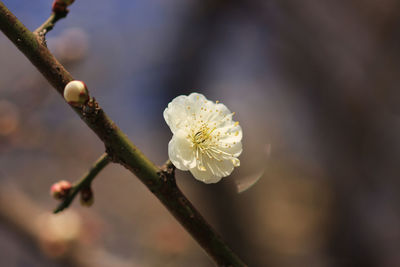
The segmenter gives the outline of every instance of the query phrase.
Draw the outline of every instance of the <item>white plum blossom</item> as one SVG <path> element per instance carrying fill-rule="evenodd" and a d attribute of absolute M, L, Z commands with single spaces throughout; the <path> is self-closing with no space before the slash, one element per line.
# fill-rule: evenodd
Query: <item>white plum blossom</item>
<path fill-rule="evenodd" d="M 232 120 L 233 114 L 224 104 L 207 100 L 202 94 L 196 93 L 192 93 L 188 96 L 181 95 L 172 100 L 164 111 L 164 118 L 173 133 L 173 136 L 168 145 L 168 153 L 171 161 L 179 170 L 189 170 L 196 179 L 206 183 L 214 183 L 231 174 L 234 168 L 239 166 L 240 162 L 238 158 L 242 151 L 242 130 L 238 122 Z"/>

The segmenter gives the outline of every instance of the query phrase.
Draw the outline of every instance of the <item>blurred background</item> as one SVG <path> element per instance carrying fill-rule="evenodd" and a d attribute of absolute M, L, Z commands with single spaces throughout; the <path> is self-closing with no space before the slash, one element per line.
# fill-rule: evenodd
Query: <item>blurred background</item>
<path fill-rule="evenodd" d="M 139 148 L 159 166 L 167 159 L 167 145 L 172 135 L 161 113 L 174 97 L 196 91 L 205 94 L 210 100 L 220 100 L 236 113 L 244 132 L 241 166 L 218 184 L 206 185 L 198 182 L 185 172 L 177 171 L 177 182 L 191 201 L 249 266 L 275 266 L 279 267 L 324 266 L 400 266 L 400 184 L 399 180 L 400 136 L 400 2 L 395 0 L 342 1 L 216 0 L 77 1 L 70 8 L 70 14 L 47 35 L 49 48 L 76 78 L 84 81 L 104 109 Z M 62 179 L 76 181 L 104 151 L 103 145 L 10 41 L 0 33 L 0 266 L 213 266 L 211 260 L 145 187 L 123 167 L 114 164 L 107 166 L 94 182 L 95 204 L 90 208 L 82 208 L 77 201 L 62 215 L 50 215 L 57 203 L 48 195 L 51 184 Z M 4 0 L 5 5 L 30 29 L 34 31 L 50 14 L 51 0 Z"/>

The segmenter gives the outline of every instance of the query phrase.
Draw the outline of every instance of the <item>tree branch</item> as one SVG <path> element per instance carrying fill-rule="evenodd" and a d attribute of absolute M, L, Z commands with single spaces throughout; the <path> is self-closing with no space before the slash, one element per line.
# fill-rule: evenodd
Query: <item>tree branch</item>
<path fill-rule="evenodd" d="M 73 186 L 66 197 L 59 205 L 54 211 L 54 213 L 56 213 L 60 212 L 69 206 L 72 202 L 77 194 L 84 188 L 90 187 L 91 184 L 93 180 L 102 169 L 106 166 L 107 166 L 110 161 L 110 159 L 106 153 L 104 153 L 94 164 L 90 170 L 76 183 Z"/>
<path fill-rule="evenodd" d="M 33 32 L 34 34 L 38 35 L 42 38 L 51 30 L 52 30 L 55 25 L 56 22 L 61 19 L 66 17 L 69 11 L 67 7 L 73 3 L 75 1 L 55 0 L 54 0 L 52 8 L 52 13 L 48 19 L 39 27 Z"/>
<path fill-rule="evenodd" d="M 106 114 L 98 105 L 94 98 L 82 108 L 72 107 L 80 117 L 96 134 L 105 144 L 106 150 L 112 161 L 120 163 L 138 177 L 147 187 L 162 203 L 219 266 L 246 266 L 212 228 L 184 195 L 177 186 L 173 175 L 161 170 L 152 163 L 127 137 Z M 72 76 L 54 57 L 35 34 L 29 31 L 0 1 L 0 29 L 33 64 L 59 93 L 63 95 L 63 90 L 67 83 L 72 80 Z"/>

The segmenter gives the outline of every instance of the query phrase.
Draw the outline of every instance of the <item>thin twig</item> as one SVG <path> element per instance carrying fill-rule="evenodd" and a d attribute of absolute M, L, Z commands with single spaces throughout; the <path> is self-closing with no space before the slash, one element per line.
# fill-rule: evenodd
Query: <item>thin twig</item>
<path fill-rule="evenodd" d="M 44 36 L 51 30 L 52 30 L 56 22 L 62 18 L 63 18 L 67 15 L 61 16 L 60 16 L 53 12 L 50 16 L 41 26 L 36 29 L 33 33 L 38 35 L 40 36 Z"/>
<path fill-rule="evenodd" d="M 54 0 L 52 9 L 52 13 L 48 19 L 39 27 L 33 32 L 35 34 L 42 38 L 44 38 L 47 33 L 53 29 L 57 21 L 61 19 L 66 17 L 69 11 L 67 7 L 73 3 L 73 0 L 69 3 L 66 2 L 61 0 Z"/>
<path fill-rule="evenodd" d="M 127 137 L 106 114 L 93 98 L 84 108 L 73 108 L 81 118 L 97 135 L 105 143 L 106 150 L 112 161 L 119 163 L 128 169 L 142 181 L 147 187 L 162 203 L 219 266 L 246 266 L 206 221 L 179 189 L 175 182 L 173 175 L 167 175 L 144 155 Z M 73 79 L 71 75 L 54 57 L 37 36 L 28 30 L 0 1 L 0 29 L 34 65 L 61 95 L 67 83 Z"/>
<path fill-rule="evenodd" d="M 76 183 L 75 183 L 66 197 L 59 205 L 54 211 L 54 213 L 56 213 L 60 212 L 66 208 L 71 204 L 75 197 L 83 188 L 90 187 L 91 184 L 93 180 L 102 169 L 106 166 L 107 166 L 110 161 L 110 159 L 106 153 L 104 153 L 94 164 L 90 170 Z"/>

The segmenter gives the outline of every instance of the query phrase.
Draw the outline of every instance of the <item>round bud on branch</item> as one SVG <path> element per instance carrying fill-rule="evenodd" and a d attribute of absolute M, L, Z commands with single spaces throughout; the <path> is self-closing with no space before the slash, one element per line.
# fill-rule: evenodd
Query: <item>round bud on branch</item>
<path fill-rule="evenodd" d="M 87 88 L 84 82 L 76 80 L 73 80 L 66 85 L 64 89 L 64 99 L 71 105 L 77 107 L 79 107 L 85 104 L 89 101 L 89 93 Z"/>
<path fill-rule="evenodd" d="M 72 184 L 68 181 L 62 180 L 56 183 L 55 183 L 51 186 L 50 193 L 52 197 L 58 200 L 62 200 L 65 199 L 72 187 Z"/>
<path fill-rule="evenodd" d="M 53 4 L 52 5 L 52 11 L 57 14 L 64 16 L 68 13 L 68 11 L 67 7 L 73 3 L 75 1 L 73 0 L 54 0 Z"/>
<path fill-rule="evenodd" d="M 80 202 L 82 206 L 84 206 L 91 207 L 94 202 L 94 198 L 92 189 L 90 187 L 86 187 L 82 189 L 81 188 L 80 195 Z"/>

